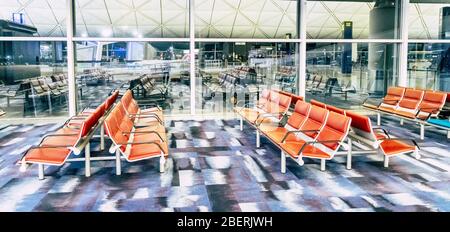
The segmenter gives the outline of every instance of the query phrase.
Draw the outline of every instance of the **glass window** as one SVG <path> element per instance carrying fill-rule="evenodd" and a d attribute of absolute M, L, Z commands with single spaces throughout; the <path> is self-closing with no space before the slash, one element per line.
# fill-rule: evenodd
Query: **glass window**
<path fill-rule="evenodd" d="M 353 106 L 359 106 L 367 96 L 383 96 L 388 86 L 396 85 L 398 80 L 397 62 L 398 44 L 370 43 L 311 43 L 307 45 L 307 67 L 306 94 L 308 99 L 314 99 L 344 108 L 350 108 Z"/>
<path fill-rule="evenodd" d="M 68 97 L 66 51 L 66 42 L 24 42 L 0 41 L 0 114 L 2 118 L 46 117 L 49 116 L 68 116 Z"/>
<path fill-rule="evenodd" d="M 104 99 L 114 90 L 118 89 L 123 93 L 128 89 L 132 90 L 136 100 L 143 106 L 156 103 L 165 110 L 167 116 L 173 113 L 182 114 L 190 112 L 190 86 L 189 63 L 189 43 L 182 43 L 160 42 L 155 43 L 143 42 L 86 42 L 78 42 L 76 47 L 77 59 L 77 66 L 78 108 L 80 110 Z"/>
<path fill-rule="evenodd" d="M 146 38 L 172 38 L 189 37 L 189 30 L 188 21 L 189 17 L 188 6 L 188 0 L 174 0 L 154 1 L 150 0 L 138 1 L 97 0 L 96 0 L 76 0 L 76 35 L 79 37 L 123 37 Z"/>
<path fill-rule="evenodd" d="M 361 1 L 307 1 L 307 37 L 314 39 L 369 39 L 392 39 L 399 38 L 399 20 L 400 4 L 401 0 L 387 0 Z"/>
<path fill-rule="evenodd" d="M 295 43 L 252 43 L 230 42 L 225 43 L 221 42 L 209 43 L 196 43 L 196 99 L 197 109 L 200 109 L 199 113 L 227 113 L 232 112 L 233 106 L 238 103 L 251 102 L 258 98 L 263 89 L 270 89 L 281 90 L 293 93 L 297 93 L 297 76 L 295 58 Z"/>
<path fill-rule="evenodd" d="M 432 1 L 424 0 L 416 0 L 409 4 L 408 20 L 409 28 L 409 38 L 414 39 L 450 39 L 450 2 L 447 0 L 436 0 Z"/>
<path fill-rule="evenodd" d="M 218 0 L 214 1 L 208 0 L 195 0 L 195 20 L 196 36 L 202 38 L 295 38 L 296 34 L 296 15 L 297 1 L 272 1 L 250 0 Z"/>
<path fill-rule="evenodd" d="M 66 1 L 56 0 L 35 0 L 33 1 L 0 1 L 0 36 L 17 37 L 27 37 L 31 36 L 46 37 L 62 37 L 66 36 Z"/>
<path fill-rule="evenodd" d="M 408 81 L 409 87 L 438 90 L 443 91 L 450 91 L 450 44 L 440 44 L 414 43 L 408 45 Z"/>

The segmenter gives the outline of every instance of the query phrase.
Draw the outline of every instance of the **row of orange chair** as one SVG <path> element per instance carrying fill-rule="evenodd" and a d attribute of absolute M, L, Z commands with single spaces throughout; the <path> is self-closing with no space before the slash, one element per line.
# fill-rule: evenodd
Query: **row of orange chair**
<path fill-rule="evenodd" d="M 97 129 L 102 125 L 104 116 L 109 112 L 118 96 L 118 92 L 116 91 L 95 109 L 86 109 L 76 116 L 69 119 L 60 129 L 53 133 L 43 137 L 38 146 L 34 146 L 27 150 L 21 160 L 21 171 L 25 171 L 28 164 L 38 164 L 39 172 L 38 170 L 39 179 L 44 179 L 44 165 L 61 166 L 68 161 L 71 154 L 79 155 L 84 149 L 85 158 L 80 160 L 88 160 L 90 156 L 90 141 Z M 86 176 L 90 175 L 89 163 L 86 165 Z"/>
<path fill-rule="evenodd" d="M 141 109 L 137 102 L 133 98 L 131 91 L 127 91 L 124 95 L 121 100 L 114 108 L 105 121 L 106 132 L 112 141 L 112 145 L 109 151 L 116 154 L 116 174 L 120 176 L 121 172 L 120 157 L 122 156 L 129 162 L 133 162 L 153 158 L 160 158 L 160 172 L 164 172 L 166 160 L 168 156 L 168 146 L 162 110 L 158 107 L 154 107 L 146 109 Z"/>
<path fill-rule="evenodd" d="M 407 120 L 412 121 L 421 125 L 421 130 L 420 135 L 421 139 L 424 139 L 424 127 L 430 118 L 435 118 L 439 115 L 446 103 L 446 100 L 450 102 L 449 93 L 437 91 L 416 89 L 401 87 L 389 87 L 386 95 L 379 104 L 372 104 L 368 98 L 363 103 L 363 107 L 373 111 L 377 112 L 377 125 L 381 125 L 381 114 L 384 114 L 400 118 L 400 123 L 403 124 L 403 120 Z"/>
<path fill-rule="evenodd" d="M 384 158 L 384 166 L 388 167 L 390 157 L 406 154 L 414 154 L 416 159 L 420 159 L 419 147 L 416 141 L 410 138 L 404 138 L 394 137 L 385 129 L 381 127 L 373 127 L 369 117 L 355 113 L 355 112 L 343 110 L 343 109 L 314 100 L 311 100 L 311 104 L 324 108 L 337 113 L 345 115 L 352 118 L 351 129 L 348 136 L 347 159 L 347 168 L 351 170 L 351 156 L 357 154 L 376 154 L 380 152 Z M 363 150 L 355 151 L 352 145 L 354 141 L 367 148 Z"/>
<path fill-rule="evenodd" d="M 313 100 L 309 104 L 301 100 L 296 102 L 292 113 L 287 112 L 286 106 L 288 99 L 279 100 L 280 96 L 271 91 L 262 91 L 261 97 L 254 107 L 242 107 L 235 109 L 241 118 L 248 122 L 257 129 L 256 147 L 260 146 L 260 134 L 264 135 L 274 144 L 281 149 L 281 171 L 285 173 L 286 159 L 286 154 L 297 161 L 298 165 L 304 165 L 303 158 L 306 157 L 321 160 L 321 170 L 325 170 L 325 162 L 338 154 L 347 154 L 347 168 L 351 170 L 351 160 L 353 154 L 376 154 L 382 152 L 384 159 L 384 166 L 388 167 L 389 158 L 393 156 L 410 153 L 414 154 L 416 158 L 420 158 L 419 147 L 413 139 L 395 138 L 382 128 L 373 128 L 369 118 L 359 114 Z M 353 150 L 353 143 L 363 144 L 368 149 L 360 150 Z M 285 125 L 280 124 L 280 112 L 288 117 Z M 280 102 L 284 103 L 282 108 Z M 342 151 L 338 151 L 342 147 Z"/>

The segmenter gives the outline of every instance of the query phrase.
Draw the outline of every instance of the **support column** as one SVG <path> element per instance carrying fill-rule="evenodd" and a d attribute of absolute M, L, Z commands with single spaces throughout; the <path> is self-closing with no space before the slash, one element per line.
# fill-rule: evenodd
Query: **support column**
<path fill-rule="evenodd" d="M 374 43 L 369 43 L 368 56 L 369 60 L 368 65 L 369 70 L 375 77 L 375 92 L 380 95 L 384 95 L 389 85 L 396 85 L 393 82 L 394 74 L 398 72 L 395 70 L 397 67 L 396 62 L 387 62 L 394 56 L 396 56 L 397 46 L 396 44 Z M 399 6 L 402 0 L 376 0 L 373 8 L 370 12 L 369 39 L 393 39 L 398 37 L 398 23 L 399 19 L 397 18 Z"/>
<path fill-rule="evenodd" d="M 77 112 L 77 94 L 76 87 L 75 64 L 75 45 L 73 39 L 75 28 L 75 0 L 66 0 L 67 6 L 67 13 L 66 11 L 67 18 L 66 22 L 67 32 L 67 59 L 68 81 L 68 93 L 69 99 L 68 104 L 69 112 L 69 116 L 75 116 Z"/>
<path fill-rule="evenodd" d="M 297 35 L 301 42 L 297 44 L 297 63 L 298 93 L 299 96 L 305 97 L 306 81 L 306 17 L 307 11 L 306 13 L 307 1 L 305 0 L 298 0 L 297 3 Z"/>
<path fill-rule="evenodd" d="M 195 21 L 194 12 L 194 0 L 189 0 L 189 22 L 190 44 L 190 96 L 190 101 L 191 115 L 195 115 L 196 113 L 196 82 L 195 61 L 195 28 L 194 19 Z"/>
<path fill-rule="evenodd" d="M 401 0 L 400 21 L 400 38 L 402 41 L 399 47 L 399 70 L 398 83 L 397 83 L 399 86 L 408 87 L 408 31 L 408 18 L 409 0 Z"/>

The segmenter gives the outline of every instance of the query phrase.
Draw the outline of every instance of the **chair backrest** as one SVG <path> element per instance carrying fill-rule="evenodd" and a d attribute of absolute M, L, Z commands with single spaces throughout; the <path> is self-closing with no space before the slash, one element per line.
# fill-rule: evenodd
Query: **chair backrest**
<path fill-rule="evenodd" d="M 440 111 L 443 107 L 445 104 L 447 96 L 447 93 L 443 92 L 440 92 L 426 91 L 423 97 L 422 101 L 419 106 L 419 110 L 422 112 L 435 113 L 437 113 L 433 111 Z"/>
<path fill-rule="evenodd" d="M 336 107 L 332 105 L 326 105 L 326 109 L 330 111 L 344 115 L 346 115 L 346 111 L 343 109 Z"/>
<path fill-rule="evenodd" d="M 105 110 L 109 110 L 110 107 L 114 104 L 118 97 L 119 93 L 118 89 L 117 91 L 116 89 L 112 94 L 112 95 L 108 97 L 106 101 Z"/>
<path fill-rule="evenodd" d="M 109 136 L 112 141 L 115 145 L 121 144 L 125 144 L 128 142 L 128 138 L 123 134 L 119 126 L 118 121 L 119 121 L 123 120 L 117 116 L 119 116 L 118 109 L 119 111 L 119 107 L 116 106 L 105 120 L 105 126 L 106 132 Z M 125 151 L 126 147 L 125 145 L 121 145 L 119 149 L 123 152 Z"/>
<path fill-rule="evenodd" d="M 269 101 L 270 97 L 270 95 L 271 91 L 267 89 L 264 89 L 261 93 L 258 103 L 259 105 L 263 105 L 267 103 Z"/>
<path fill-rule="evenodd" d="M 323 108 L 313 105 L 311 105 L 310 110 L 308 117 L 304 123 L 301 128 L 301 130 L 321 130 L 323 127 L 327 119 L 329 112 L 329 111 Z M 316 132 L 306 132 L 302 134 L 304 134 L 308 136 L 308 137 L 315 138 L 318 133 Z"/>
<path fill-rule="evenodd" d="M 373 131 L 372 125 L 369 117 L 362 115 L 350 111 L 346 111 L 346 116 L 352 118 L 351 125 L 352 130 L 352 134 L 353 134 L 359 138 L 357 139 L 363 140 L 363 142 L 372 146 L 375 148 L 378 146 L 377 139 Z"/>
<path fill-rule="evenodd" d="M 105 111 L 105 103 L 104 103 L 99 106 L 96 109 L 89 117 L 85 119 L 81 126 L 80 133 L 80 137 L 83 137 L 87 135 L 93 128 L 97 123 L 102 116 L 104 115 Z"/>
<path fill-rule="evenodd" d="M 406 89 L 406 90 L 403 97 L 400 101 L 399 103 L 399 107 L 404 108 L 410 110 L 416 110 L 422 100 L 424 93 L 424 91 L 422 90 L 410 89 Z"/>
<path fill-rule="evenodd" d="M 405 88 L 403 87 L 395 87 L 393 86 L 388 88 L 387 93 L 383 100 L 383 102 L 384 104 L 395 105 L 403 98 L 405 92 Z"/>
<path fill-rule="evenodd" d="M 295 106 L 294 111 L 287 121 L 287 125 L 291 126 L 292 128 L 299 129 L 304 123 L 308 117 L 311 107 L 311 105 L 310 104 L 303 101 L 297 101 L 296 105 Z"/>
<path fill-rule="evenodd" d="M 325 109 L 326 108 L 326 104 L 313 99 L 311 99 L 310 103 L 313 105 L 320 107 Z"/>
<path fill-rule="evenodd" d="M 345 139 L 349 131 L 352 119 L 351 118 L 341 114 L 333 112 L 329 112 L 329 115 L 326 123 L 323 129 L 322 129 L 317 137 L 317 141 L 335 140 L 342 141 Z M 339 148 L 340 144 L 339 142 L 330 142 L 328 143 L 320 143 L 324 146 L 334 151 L 335 151 Z"/>

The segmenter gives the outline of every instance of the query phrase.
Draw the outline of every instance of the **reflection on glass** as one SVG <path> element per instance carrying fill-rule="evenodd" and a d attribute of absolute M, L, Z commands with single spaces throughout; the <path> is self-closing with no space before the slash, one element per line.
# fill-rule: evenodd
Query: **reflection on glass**
<path fill-rule="evenodd" d="M 200 109 L 200 113 L 223 113 L 232 112 L 233 106 L 239 102 L 243 103 L 256 100 L 263 89 L 273 89 L 296 93 L 297 89 L 297 78 L 295 63 L 295 43 L 246 43 L 237 42 L 233 43 L 196 43 L 196 93 L 197 109 Z"/>
<path fill-rule="evenodd" d="M 189 36 L 189 25 L 188 21 L 189 15 L 188 0 L 172 0 L 156 1 L 152 0 L 134 1 L 92 0 L 75 0 L 76 6 L 76 35 L 80 37 L 119 37 L 148 38 L 177 38 Z"/>
<path fill-rule="evenodd" d="M 203 38 L 291 38 L 295 38 L 296 34 L 296 17 L 297 1 L 272 1 L 250 0 L 231 1 L 219 0 L 215 1 L 207 0 L 195 0 L 195 20 L 196 36 Z"/>
<path fill-rule="evenodd" d="M 66 34 L 66 0 L 48 1 L 18 1 L 4 0 L 0 2 L 0 36 L 23 37 L 33 36 L 44 37 L 64 37 Z"/>
<path fill-rule="evenodd" d="M 401 0 L 384 0 L 362 1 L 354 0 L 356 1 L 307 1 L 307 37 L 320 39 L 324 38 L 329 39 L 384 39 L 392 39 L 399 38 L 399 24 Z M 346 30 L 353 32 L 349 34 Z"/>
<path fill-rule="evenodd" d="M 409 44 L 408 49 L 408 81 L 409 87 L 438 90 L 443 91 L 450 91 L 450 44 L 431 44 L 418 43 L 414 44 Z"/>
<path fill-rule="evenodd" d="M 77 86 L 79 91 L 78 106 L 79 110 L 102 101 L 115 89 L 119 89 L 122 95 L 128 89 L 132 90 L 135 98 L 141 105 L 157 104 L 164 109 L 167 115 L 178 113 L 190 113 L 190 81 L 188 56 L 189 52 L 189 43 L 183 43 L 155 42 L 156 43 L 142 42 L 83 42 L 77 44 Z"/>
<path fill-rule="evenodd" d="M 52 116 L 67 116 L 67 95 L 68 91 L 67 80 L 66 47 L 65 42 L 22 42 L 0 41 L 0 114 L 5 118 L 39 117 Z"/>
<path fill-rule="evenodd" d="M 409 38 L 412 39 L 450 39 L 450 2 L 447 0 L 436 0 L 432 1 L 426 0 L 415 0 L 414 3 L 410 3 L 408 12 Z"/>
<path fill-rule="evenodd" d="M 383 96 L 388 86 L 396 85 L 398 77 L 397 68 L 397 45 L 393 44 L 369 43 L 312 43 L 307 45 L 307 69 L 306 94 L 308 99 L 314 99 L 344 108 L 361 105 L 362 101 L 369 96 Z"/>

